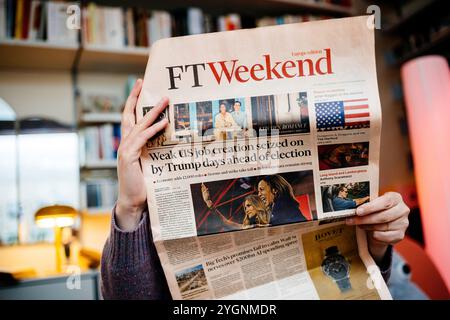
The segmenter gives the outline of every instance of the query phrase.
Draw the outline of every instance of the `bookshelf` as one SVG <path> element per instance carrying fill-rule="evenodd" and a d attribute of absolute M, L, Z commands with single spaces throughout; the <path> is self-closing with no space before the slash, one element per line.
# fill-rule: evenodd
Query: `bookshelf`
<path fill-rule="evenodd" d="M 388 32 L 392 33 L 396 32 L 401 31 L 406 27 L 412 24 L 417 23 L 419 19 L 422 20 L 429 10 L 430 12 L 435 7 L 439 5 L 444 1 L 434 0 L 422 0 L 419 2 L 409 10 L 405 11 L 404 9 L 398 9 L 395 11 L 399 11 L 400 15 L 395 17 L 396 18 L 391 18 L 392 22 L 388 23 L 385 29 Z"/>
<path fill-rule="evenodd" d="M 166 10 L 170 11 L 188 7 L 199 7 L 209 13 L 217 15 L 233 12 L 253 16 L 273 15 L 284 14 L 312 13 L 319 14 L 330 14 L 336 16 L 350 16 L 355 14 L 353 7 L 329 3 L 332 1 L 298 0 L 229 0 L 225 1 L 215 0 L 156 0 L 145 2 L 138 0 L 126 0 L 128 6 L 138 6 L 145 7 L 149 9 L 160 10 Z M 100 5 L 122 6 L 124 1 L 120 0 L 95 0 L 94 2 Z"/>
<path fill-rule="evenodd" d="M 416 57 L 430 53 L 437 50 L 437 51 L 441 50 L 438 48 L 449 48 L 450 38 L 450 28 L 441 32 L 430 41 L 424 44 L 416 49 L 411 51 L 400 58 L 396 62 L 396 66 L 400 66 L 407 61 Z M 446 58 L 450 60 L 450 56 L 447 50 Z"/>
<path fill-rule="evenodd" d="M 54 70 L 69 71 L 73 70 L 83 72 L 108 72 L 139 73 L 145 69 L 148 57 L 149 49 L 140 47 L 132 48 L 112 48 L 89 45 L 85 47 L 78 44 L 74 45 L 51 43 L 44 41 L 35 41 L 11 39 L 2 39 L 0 42 L 0 69 L 7 70 L 15 70 L 19 69 L 26 70 Z"/>
<path fill-rule="evenodd" d="M 117 161 L 115 160 L 98 160 L 96 161 L 87 161 L 87 162 L 83 164 L 81 168 L 86 170 L 103 169 L 115 169 L 117 166 Z"/>
<path fill-rule="evenodd" d="M 425 54 L 441 54 L 449 59 L 450 42 L 448 41 L 450 37 L 450 16 L 448 10 L 448 1 L 440 0 L 414 0 L 398 4 L 391 3 L 388 8 L 395 13 L 390 16 L 391 25 L 386 21 L 384 31 L 393 39 L 397 36 L 397 40 L 390 50 L 386 52 L 386 57 L 390 65 L 399 67 L 409 60 Z"/>
<path fill-rule="evenodd" d="M 72 69 L 78 49 L 78 45 L 50 43 L 45 41 L 35 41 L 12 39 L 0 39 L 0 69 L 28 69 L 51 70 L 62 70 L 69 71 Z"/>
<path fill-rule="evenodd" d="M 0 69 L 22 69 L 78 71 L 83 72 L 101 72 L 142 73 L 146 65 L 149 51 L 149 47 L 131 47 L 115 48 L 106 46 L 86 44 L 82 41 L 75 44 L 54 43 L 43 40 L 0 39 Z M 284 13 L 295 14 L 308 13 L 320 15 L 345 16 L 355 15 L 354 8 L 325 2 L 316 2 L 305 0 L 251 0 L 244 3 L 239 0 L 231 0 L 218 5 L 217 1 L 180 1 L 176 0 L 164 1 L 155 1 L 150 4 L 144 4 L 139 1 L 126 0 L 126 6 L 148 7 L 150 9 L 171 10 L 195 6 L 213 14 L 219 14 L 227 12 L 235 12 L 253 16 L 271 16 Z M 124 6 L 123 1 L 117 1 L 99 0 L 94 2 L 99 5 L 118 6 Z M 217 11 L 217 7 L 222 8 Z"/>
<path fill-rule="evenodd" d="M 145 68 L 148 58 L 149 48 L 139 47 L 110 48 L 102 46 L 87 45 L 82 47 L 77 65 L 77 69 L 81 72 L 89 71 L 100 72 L 110 72 L 133 73 L 142 73 Z"/>
<path fill-rule="evenodd" d="M 37 70 L 41 72 L 56 70 L 70 73 L 72 77 L 73 100 L 77 117 L 76 126 L 79 132 L 80 146 L 80 188 L 93 188 L 94 194 L 89 196 L 100 199 L 104 196 L 95 193 L 96 186 L 104 186 L 116 178 L 117 160 L 110 157 L 103 158 L 85 157 L 86 150 L 82 151 L 86 132 L 91 128 L 103 128 L 111 125 L 116 129 L 121 119 L 121 114 L 116 110 L 107 113 L 94 111 L 83 114 L 84 106 L 81 97 L 88 85 L 94 90 L 98 87 L 112 85 L 108 79 L 119 74 L 123 76 L 136 74 L 143 75 L 148 60 L 149 48 L 131 45 L 111 46 L 90 43 L 83 29 L 79 33 L 77 43 L 69 45 L 54 43 L 45 40 L 18 40 L 14 39 L 0 40 L 0 70 L 11 69 Z M 214 19 L 214 28 L 210 31 L 216 31 L 218 16 L 235 13 L 242 17 L 242 28 L 255 27 L 257 19 L 287 15 L 314 15 L 318 18 L 351 16 L 355 14 L 353 7 L 335 4 L 330 1 L 296 0 L 232 0 L 224 1 L 202 0 L 158 0 L 146 2 L 135 0 L 101 0 L 87 1 L 81 0 L 81 5 L 95 3 L 97 7 L 105 6 L 118 8 L 131 7 L 168 11 L 174 15 L 191 7 L 199 8 Z M 111 197 L 107 197 L 107 204 L 94 207 L 87 205 L 86 199 L 81 199 L 83 214 L 110 214 Z M 208 122 L 210 109 L 206 109 L 197 115 L 197 121 L 201 123 L 201 131 L 212 127 L 212 121 Z M 83 84 L 85 74 L 95 74 L 99 81 L 90 81 L 89 85 Z M 113 91 L 125 91 L 126 84 L 124 80 L 123 86 L 114 85 Z M 184 111 L 185 123 L 190 125 L 187 107 Z M 110 155 L 111 146 L 106 149 Z M 82 10 L 83 18 L 87 12 Z M 108 191 L 112 187 L 106 186 Z M 341 2 L 350 3 L 344 0 Z"/>
<path fill-rule="evenodd" d="M 92 113 L 87 113 L 81 114 L 80 119 L 80 125 L 96 124 L 107 123 L 120 123 L 121 121 L 121 113 L 114 112 L 108 113 L 104 113 L 94 112 Z"/>
<path fill-rule="evenodd" d="M 266 1 L 275 4 L 283 6 L 293 6 L 297 10 L 307 10 L 314 13 L 327 14 L 332 14 L 346 16 L 350 16 L 355 14 L 352 7 L 343 7 L 345 6 L 329 3 L 323 3 L 310 1 L 298 0 L 272 0 Z M 253 1 L 255 5 L 257 5 L 257 1 Z M 288 8 L 285 9 L 288 10 Z"/>

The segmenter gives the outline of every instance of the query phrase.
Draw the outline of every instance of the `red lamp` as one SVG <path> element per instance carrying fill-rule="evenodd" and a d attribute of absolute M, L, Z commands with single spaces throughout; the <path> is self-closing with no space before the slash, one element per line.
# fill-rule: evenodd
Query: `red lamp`
<path fill-rule="evenodd" d="M 411 144 L 414 162 L 415 175 L 425 243 L 425 250 L 431 258 L 442 276 L 448 288 L 450 289 L 450 156 L 450 76 L 449 67 L 445 58 L 438 56 L 425 56 L 410 61 L 402 66 L 401 74 L 406 105 Z"/>

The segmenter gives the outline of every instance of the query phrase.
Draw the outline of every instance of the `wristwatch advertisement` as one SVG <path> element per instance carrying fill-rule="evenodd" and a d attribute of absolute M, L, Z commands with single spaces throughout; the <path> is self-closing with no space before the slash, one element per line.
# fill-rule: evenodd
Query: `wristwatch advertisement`
<path fill-rule="evenodd" d="M 325 251 L 325 256 L 321 266 L 321 268 L 325 275 L 331 278 L 336 284 L 342 293 L 350 291 L 352 288 L 350 281 L 350 264 L 346 258 L 340 253 L 337 246 L 330 246 Z"/>

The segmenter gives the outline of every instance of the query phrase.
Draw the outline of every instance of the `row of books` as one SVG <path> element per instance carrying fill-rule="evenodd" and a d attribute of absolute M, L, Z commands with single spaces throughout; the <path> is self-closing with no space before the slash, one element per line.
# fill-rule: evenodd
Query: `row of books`
<path fill-rule="evenodd" d="M 112 161 L 117 159 L 117 153 L 120 141 L 120 125 L 109 123 L 97 126 L 90 126 L 80 129 L 80 160 L 82 165 L 89 166 L 89 165 L 94 166 L 99 163 L 103 163 L 106 161 Z"/>
<path fill-rule="evenodd" d="M 292 23 L 296 23 L 312 21 L 319 20 L 329 19 L 333 17 L 330 16 L 320 15 L 304 14 L 306 15 L 287 15 L 275 17 L 264 17 L 257 20 L 256 25 L 257 27 L 261 27 L 275 25 L 279 25 Z"/>
<path fill-rule="evenodd" d="M 208 32 L 233 30 L 241 28 L 241 23 L 240 16 L 236 14 L 232 14 L 216 17 L 216 22 L 210 15 L 204 14 L 202 10 L 198 8 L 189 8 L 181 10 L 176 10 L 171 13 L 164 11 L 157 10 L 152 11 L 140 8 L 126 8 L 99 6 L 93 3 L 91 3 L 82 8 L 82 36 L 84 44 L 112 47 L 148 47 L 157 40 L 174 36 L 197 34 Z"/>
<path fill-rule="evenodd" d="M 352 0 L 305 0 L 305 2 L 315 3 L 322 4 L 331 4 L 346 7 L 351 7 L 352 5 Z"/>
<path fill-rule="evenodd" d="M 159 39 L 171 36 L 171 18 L 169 13 L 164 11 L 155 11 L 151 12 L 141 9 L 126 8 L 99 6 L 93 3 L 91 3 L 82 8 L 82 36 L 84 44 L 98 45 L 111 47 L 138 46 L 146 47 L 155 41 Z"/>
<path fill-rule="evenodd" d="M 37 0 L 0 0 L 0 39 L 34 40 L 65 44 L 78 44 L 78 28 L 81 27 L 82 33 L 82 40 L 87 44 L 111 47 L 147 47 L 159 39 L 176 36 L 209 32 L 241 29 L 240 15 L 230 14 L 213 18 L 209 15 L 203 14 L 202 9 L 192 8 L 177 10 L 171 13 L 164 11 L 152 11 L 145 9 L 99 6 L 91 2 L 81 8 L 81 24 L 74 23 L 72 29 L 70 22 L 71 14 L 76 14 L 76 8 L 80 8 L 79 2 L 60 2 Z"/>
<path fill-rule="evenodd" d="M 246 17 L 242 18 L 239 14 L 231 14 L 214 17 L 205 13 L 199 8 L 189 8 L 185 10 L 178 10 L 171 13 L 164 11 L 149 11 L 144 9 L 104 7 L 90 4 L 83 9 L 83 39 L 86 44 L 99 45 L 113 47 L 120 47 L 127 46 L 132 47 L 139 46 L 146 47 L 160 39 L 175 36 L 189 35 L 220 31 L 227 31 L 239 29 L 243 27 L 256 27 L 280 24 L 302 22 L 331 18 L 329 16 L 309 15 L 288 15 L 277 17 L 266 17 L 251 21 Z"/>
<path fill-rule="evenodd" d="M 141 8 L 128 8 L 101 6 L 94 3 L 89 3 L 81 7 L 81 22 L 75 19 L 81 4 L 77 2 L 61 2 L 37 0 L 0 0 L 0 38 L 49 41 L 53 43 L 76 44 L 78 40 L 78 28 L 81 28 L 82 40 L 84 44 L 117 48 L 128 47 L 147 47 L 159 39 L 175 36 L 198 34 L 219 31 L 225 31 L 260 26 L 307 21 L 327 18 L 313 15 L 270 17 L 255 20 L 254 18 L 242 17 L 238 14 L 233 14 L 214 16 L 204 13 L 202 9 L 198 8 L 177 9 L 170 12 L 158 10 L 149 10 Z M 338 4 L 342 6 L 348 6 L 352 3 L 347 0 L 339 1 L 335 0 L 317 1 L 310 1 Z"/>
<path fill-rule="evenodd" d="M 96 208 L 109 209 L 113 207 L 117 198 L 118 190 L 118 184 L 117 179 L 111 178 L 89 178 L 81 181 L 80 185 L 81 197 L 80 201 L 81 207 L 85 209 L 87 208 L 92 210 Z"/>
<path fill-rule="evenodd" d="M 7 39 L 47 41 L 53 43 L 76 45 L 78 42 L 78 32 L 76 23 L 72 26 L 68 23 L 69 13 L 72 12 L 70 8 L 74 5 L 78 7 L 77 2 L 60 2 L 33 0 L 0 0 L 0 38 Z"/>
<path fill-rule="evenodd" d="M 393 47 L 393 50 L 387 52 L 385 56 L 388 64 L 393 65 L 407 60 L 417 55 L 422 51 L 426 51 L 428 49 L 432 51 L 433 46 L 439 46 L 441 43 L 444 48 L 446 42 L 450 37 L 450 20 L 448 17 L 442 21 L 437 22 L 431 27 L 427 28 L 421 32 L 410 34 L 406 37 L 404 37 L 404 41 Z"/>

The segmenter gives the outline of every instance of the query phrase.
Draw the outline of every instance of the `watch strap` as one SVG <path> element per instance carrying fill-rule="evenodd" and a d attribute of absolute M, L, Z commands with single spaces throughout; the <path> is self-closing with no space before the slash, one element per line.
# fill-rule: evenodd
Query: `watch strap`
<path fill-rule="evenodd" d="M 337 280 L 336 279 L 336 284 L 337 284 L 341 292 L 346 292 L 352 289 L 350 281 L 348 277 Z"/>

